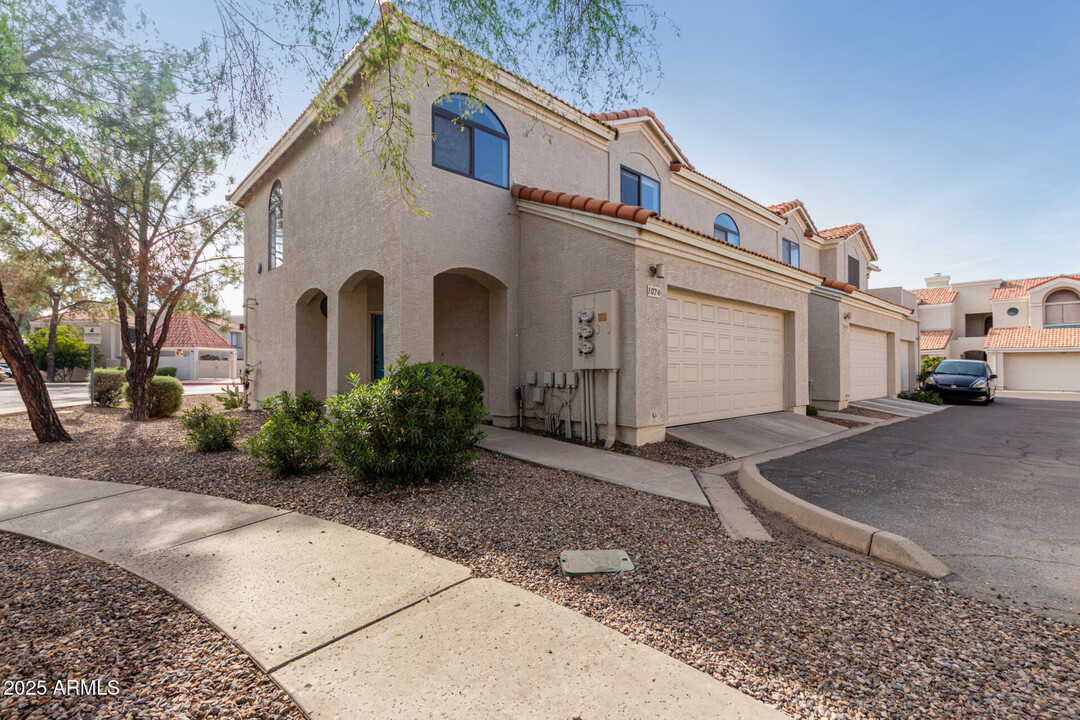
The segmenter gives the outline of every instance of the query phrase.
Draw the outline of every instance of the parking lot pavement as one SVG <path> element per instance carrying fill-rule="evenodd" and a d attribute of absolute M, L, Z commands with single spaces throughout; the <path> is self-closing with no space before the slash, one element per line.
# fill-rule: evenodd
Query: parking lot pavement
<path fill-rule="evenodd" d="M 947 411 L 890 425 L 825 446 L 763 464 L 760 471 L 775 484 L 815 504 L 879 528 L 907 536 L 945 562 L 954 572 L 946 581 L 957 590 L 995 602 L 1027 607 L 1073 622 L 1080 622 L 1080 525 L 1076 522 L 1080 501 L 1080 403 L 1003 393 L 991 406 L 957 406 Z"/>
<path fill-rule="evenodd" d="M 86 383 L 47 383 L 49 394 L 55 408 L 69 407 L 88 404 L 88 391 Z M 15 382 L 8 381 L 0 384 L 0 415 L 25 412 L 25 407 Z M 184 390 L 186 395 L 219 393 L 223 391 L 224 384 L 185 384 Z"/>

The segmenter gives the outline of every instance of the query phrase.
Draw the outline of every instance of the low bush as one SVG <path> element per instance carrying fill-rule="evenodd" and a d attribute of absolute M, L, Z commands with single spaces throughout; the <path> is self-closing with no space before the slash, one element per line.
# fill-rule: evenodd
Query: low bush
<path fill-rule="evenodd" d="M 943 405 L 943 400 L 937 393 L 931 390 L 922 389 L 912 392 L 900 393 L 899 398 L 936 405 Z"/>
<path fill-rule="evenodd" d="M 806 415 L 809 417 L 817 417 L 819 412 L 817 407 L 812 405 L 806 405 Z"/>
<path fill-rule="evenodd" d="M 946 359 L 946 356 L 929 356 L 922 359 L 918 376 L 918 380 L 920 383 L 924 382 L 938 364 Z"/>
<path fill-rule="evenodd" d="M 213 412 L 209 405 L 205 402 L 181 414 L 181 424 L 186 432 L 186 443 L 200 452 L 217 452 L 232 448 L 242 421 L 238 418 L 232 418 Z"/>
<path fill-rule="evenodd" d="M 465 368 L 434 362 L 406 365 L 403 357 L 381 381 L 365 385 L 355 381 L 352 392 L 329 399 L 326 440 L 334 466 L 359 481 L 373 483 L 377 489 L 385 491 L 404 485 L 436 481 L 467 468 L 476 454 L 475 445 L 485 435 L 476 428 L 486 413 L 483 404 L 484 383 L 477 374 Z"/>
<path fill-rule="evenodd" d="M 155 371 L 155 376 L 176 377 L 177 371 L 177 367 L 158 367 Z"/>
<path fill-rule="evenodd" d="M 262 401 L 262 408 L 269 414 L 269 418 L 259 431 L 247 441 L 247 450 L 264 468 L 281 477 L 303 474 L 321 466 L 323 404 L 308 391 L 297 397 L 286 390 L 277 395 Z"/>
<path fill-rule="evenodd" d="M 91 399 L 94 403 L 104 407 L 115 407 L 119 405 L 122 398 L 126 380 L 126 370 L 122 368 L 103 368 L 94 370 L 93 377 L 93 392 Z M 88 392 L 90 387 L 88 383 Z"/>
<path fill-rule="evenodd" d="M 162 376 L 156 376 L 152 378 L 149 390 L 149 417 L 154 418 L 174 415 L 182 407 L 184 390 L 181 382 L 175 378 Z M 129 407 L 132 401 L 130 386 L 125 383 L 123 387 L 124 398 Z"/>
<path fill-rule="evenodd" d="M 238 409 L 242 406 L 243 400 L 243 392 L 241 386 L 236 384 L 225 387 L 225 395 L 215 395 L 214 398 L 223 405 L 224 410 Z"/>

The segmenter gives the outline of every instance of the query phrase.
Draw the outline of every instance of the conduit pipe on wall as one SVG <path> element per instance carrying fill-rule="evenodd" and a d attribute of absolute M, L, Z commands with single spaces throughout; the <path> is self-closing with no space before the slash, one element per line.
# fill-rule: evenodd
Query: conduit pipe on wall
<path fill-rule="evenodd" d="M 607 438 L 604 447 L 609 450 L 614 444 L 616 435 L 617 379 L 617 369 L 607 371 L 608 378 L 607 409 Z"/>

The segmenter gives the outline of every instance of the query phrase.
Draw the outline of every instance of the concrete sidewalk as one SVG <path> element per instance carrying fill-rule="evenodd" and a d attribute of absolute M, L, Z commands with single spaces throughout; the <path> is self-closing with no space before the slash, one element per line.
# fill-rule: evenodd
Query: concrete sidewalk
<path fill-rule="evenodd" d="M 680 500 L 708 508 L 709 502 L 689 469 L 518 431 L 484 425 L 483 430 L 488 436 L 479 444 L 482 448 L 535 464 L 562 470 L 661 496 Z"/>
<path fill-rule="evenodd" d="M 469 569 L 375 535 L 300 514 L 208 496 L 124 484 L 0 473 L 0 529 L 39 539 L 119 565 L 169 591 L 241 646 L 313 718 L 428 718 L 432 717 L 585 718 L 661 717 L 780 720 L 787 716 L 692 668 L 554 603 L 496 579 L 472 579 Z"/>

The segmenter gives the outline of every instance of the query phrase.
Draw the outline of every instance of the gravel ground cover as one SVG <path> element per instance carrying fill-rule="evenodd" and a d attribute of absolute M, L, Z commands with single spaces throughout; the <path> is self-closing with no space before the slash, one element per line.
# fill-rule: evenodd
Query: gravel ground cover
<path fill-rule="evenodd" d="M 175 420 L 136 424 L 122 419 L 122 411 L 80 409 L 64 419 L 76 443 L 42 448 L 32 441 L 24 418 L 0 418 L 0 470 L 38 472 L 169 487 L 282 507 L 362 528 L 467 565 L 479 576 L 497 577 L 558 602 L 691 665 L 798 718 L 1031 718 L 1062 720 L 1080 718 L 1080 627 L 957 595 L 942 584 L 910 576 L 822 544 L 766 517 L 776 543 L 729 541 L 715 515 L 709 510 L 481 452 L 471 477 L 383 496 L 356 489 L 330 470 L 305 478 L 275 480 L 239 451 L 201 456 L 183 447 Z M 553 564 L 560 549 L 620 546 L 632 556 L 636 571 L 609 577 L 563 579 Z M 259 415 L 246 417 L 243 435 L 255 431 Z"/>
<path fill-rule="evenodd" d="M 641 446 L 632 446 L 617 441 L 609 451 L 654 461 L 696 469 L 702 469 L 730 461 L 732 457 L 726 454 L 674 440 L 666 440 Z M 525 428 L 520 431 L 578 445 L 585 445 L 598 449 L 603 449 L 603 445 L 588 444 L 579 438 L 567 439 L 563 437 L 555 437 L 548 433 L 535 429 Z"/>
<path fill-rule="evenodd" d="M 866 423 L 840 418 L 833 418 L 819 415 L 814 417 L 816 419 L 838 425 L 847 428 L 865 427 Z"/>
<path fill-rule="evenodd" d="M 894 414 L 870 410 L 849 405 L 848 407 L 841 411 L 842 413 L 857 416 L 887 420 L 896 418 L 900 416 Z"/>
<path fill-rule="evenodd" d="M 0 532 L 0 687 L 0 716 L 6 720 L 107 718 L 231 718 L 261 720 L 300 720 L 303 716 L 291 699 L 256 667 L 250 658 L 220 633 L 161 590 L 119 568 L 44 543 Z M 96 682 L 94 686 L 68 687 L 68 680 Z M 31 681 L 30 691 L 44 694 L 27 694 L 24 681 Z"/>

